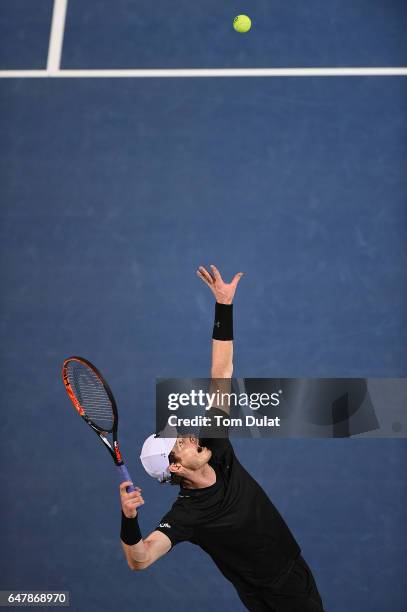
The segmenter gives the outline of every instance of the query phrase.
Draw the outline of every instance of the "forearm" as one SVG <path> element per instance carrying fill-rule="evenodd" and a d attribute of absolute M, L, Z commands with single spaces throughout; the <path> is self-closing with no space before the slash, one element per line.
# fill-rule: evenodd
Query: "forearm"
<path fill-rule="evenodd" d="M 232 303 L 221 303 L 217 301 L 215 305 L 215 315 L 212 339 L 212 355 L 211 374 L 212 378 L 231 378 L 233 371 L 233 307 Z"/>
<path fill-rule="evenodd" d="M 220 340 L 212 339 L 212 355 L 211 374 L 211 378 L 231 378 L 233 373 L 233 340 Z"/>
<path fill-rule="evenodd" d="M 122 505 L 120 538 L 122 549 L 129 567 L 133 570 L 141 570 L 146 568 L 168 551 L 171 547 L 171 540 L 163 533 L 156 530 L 143 539 L 138 522 L 137 508 L 144 504 L 140 488 L 136 486 L 134 491 L 127 492 L 128 486 L 134 484 L 130 481 L 124 481 L 120 486 L 121 503 Z"/>
<path fill-rule="evenodd" d="M 231 380 L 233 372 L 233 308 L 231 304 L 222 304 L 216 303 L 215 308 L 215 319 L 212 340 L 212 356 L 210 393 L 218 393 L 219 397 L 227 396 L 230 392 L 231 388 Z M 221 400 L 215 405 L 229 414 L 229 405 Z"/>
<path fill-rule="evenodd" d="M 134 517 L 129 517 L 125 515 L 122 508 L 120 539 L 125 556 L 129 566 L 133 569 L 137 569 L 134 565 L 146 563 L 148 554 L 147 547 L 143 541 L 138 521 L 137 512 Z"/>
<path fill-rule="evenodd" d="M 142 539 L 136 544 L 132 545 L 128 545 L 121 541 L 122 548 L 128 564 L 131 569 L 141 569 L 143 565 L 148 563 L 148 549 L 146 545 Z"/>

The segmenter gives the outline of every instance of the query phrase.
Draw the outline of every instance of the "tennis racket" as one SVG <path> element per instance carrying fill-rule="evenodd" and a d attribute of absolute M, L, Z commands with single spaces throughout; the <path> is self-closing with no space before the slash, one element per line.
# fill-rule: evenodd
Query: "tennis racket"
<path fill-rule="evenodd" d="M 74 406 L 80 415 L 98 436 L 109 452 L 117 468 L 120 482 L 132 480 L 124 463 L 120 452 L 117 434 L 118 428 L 118 411 L 112 391 L 96 367 L 82 357 L 72 356 L 64 361 L 62 369 L 63 381 L 68 394 Z M 131 492 L 136 489 L 132 486 L 128 486 L 126 492 Z M 108 434 L 112 434 L 112 444 L 106 439 Z"/>

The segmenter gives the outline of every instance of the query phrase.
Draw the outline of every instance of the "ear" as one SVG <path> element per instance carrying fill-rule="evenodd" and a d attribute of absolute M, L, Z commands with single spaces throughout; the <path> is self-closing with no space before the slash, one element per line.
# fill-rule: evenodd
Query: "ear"
<path fill-rule="evenodd" d="M 178 473 L 182 466 L 178 463 L 171 463 L 168 468 L 171 473 Z"/>

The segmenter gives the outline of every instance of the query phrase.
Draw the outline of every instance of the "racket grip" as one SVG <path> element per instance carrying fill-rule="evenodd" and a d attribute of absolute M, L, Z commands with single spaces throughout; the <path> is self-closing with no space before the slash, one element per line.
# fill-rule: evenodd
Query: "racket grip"
<path fill-rule="evenodd" d="M 123 463 L 122 465 L 118 466 L 117 467 L 118 471 L 119 479 L 121 483 L 127 481 L 132 481 L 132 480 L 126 467 Z M 126 487 L 126 489 L 127 493 L 135 491 L 135 487 L 131 485 L 132 486 Z"/>

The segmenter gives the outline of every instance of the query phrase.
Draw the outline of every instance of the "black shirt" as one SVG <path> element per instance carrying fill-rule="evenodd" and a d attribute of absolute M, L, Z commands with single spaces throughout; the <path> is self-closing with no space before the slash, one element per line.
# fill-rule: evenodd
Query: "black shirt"
<path fill-rule="evenodd" d="M 216 482 L 212 486 L 198 489 L 188 489 L 181 487 L 178 497 L 170 510 L 161 520 L 157 529 L 167 535 L 171 541 L 172 546 L 184 541 L 188 541 L 199 546 L 210 555 L 224 576 L 238 589 L 269 588 L 300 553 L 300 548 L 282 517 L 261 487 L 248 473 L 239 462 L 228 438 L 201 440 L 201 443 L 213 451 L 209 463 L 216 472 Z M 226 414 L 215 408 L 212 413 Z"/>

